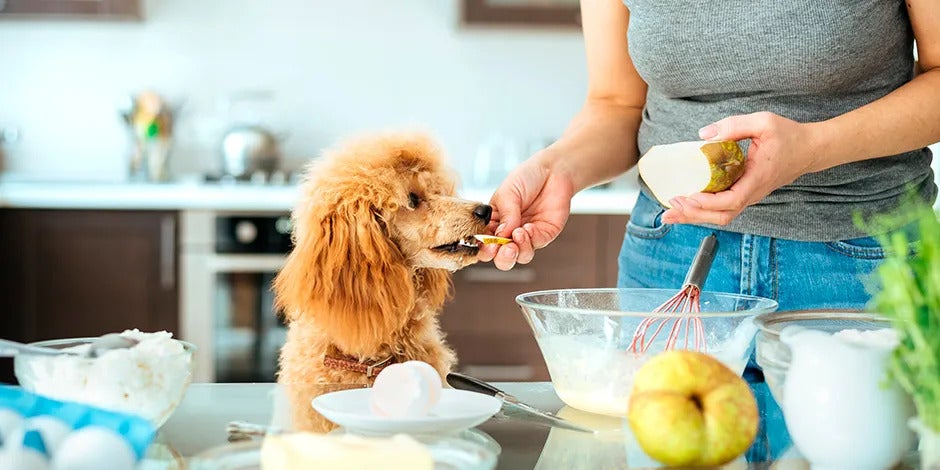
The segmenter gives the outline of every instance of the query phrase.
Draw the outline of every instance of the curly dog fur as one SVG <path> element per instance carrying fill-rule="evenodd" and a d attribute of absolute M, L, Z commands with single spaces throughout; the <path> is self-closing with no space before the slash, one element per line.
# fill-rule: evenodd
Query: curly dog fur
<path fill-rule="evenodd" d="M 330 150 L 307 167 L 299 201 L 292 214 L 294 247 L 274 282 L 276 305 L 287 316 L 288 338 L 281 351 L 278 381 L 287 389 L 297 429 L 323 430 L 331 426 L 312 412 L 309 400 L 328 388 L 370 385 L 375 377 L 324 365 L 324 356 L 333 355 L 355 358 L 362 364 L 374 364 L 390 356 L 394 362 L 417 360 L 431 364 L 443 377 L 455 364 L 455 354 L 444 340 L 437 317 L 450 292 L 452 272 L 476 262 L 476 249 L 455 244 L 485 231 L 491 215 L 489 206 L 455 197 L 455 178 L 443 164 L 441 152 L 432 139 L 422 133 L 387 133 L 354 138 Z"/>

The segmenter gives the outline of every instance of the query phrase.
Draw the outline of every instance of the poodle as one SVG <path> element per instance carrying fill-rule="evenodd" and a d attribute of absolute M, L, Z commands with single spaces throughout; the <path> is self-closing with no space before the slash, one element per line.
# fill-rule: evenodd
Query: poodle
<path fill-rule="evenodd" d="M 450 292 L 452 272 L 475 263 L 478 247 L 473 235 L 486 233 L 493 212 L 488 204 L 455 198 L 455 178 L 442 162 L 442 152 L 430 137 L 421 133 L 395 132 L 355 137 L 326 152 L 306 168 L 299 201 L 292 214 L 294 247 L 273 283 L 276 306 L 285 316 L 289 334 L 280 354 L 278 382 L 285 387 L 295 413 L 294 426 L 303 429 L 330 427 L 311 412 L 310 400 L 326 389 L 371 386 L 376 375 L 389 364 L 413 360 L 428 362 L 444 377 L 456 362 L 454 351 L 446 344 L 437 317 Z"/>

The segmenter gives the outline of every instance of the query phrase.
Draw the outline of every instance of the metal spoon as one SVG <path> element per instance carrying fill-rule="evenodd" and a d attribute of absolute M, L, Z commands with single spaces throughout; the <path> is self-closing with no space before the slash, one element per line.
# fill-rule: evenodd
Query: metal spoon
<path fill-rule="evenodd" d="M 135 339 L 126 337 L 116 333 L 111 333 L 99 337 L 90 343 L 90 347 L 86 353 L 79 353 L 52 348 L 31 345 L 8 340 L 0 339 L 0 357 L 13 357 L 19 354 L 50 355 L 72 355 L 96 358 L 110 350 L 129 348 L 135 346 L 139 341 Z"/>

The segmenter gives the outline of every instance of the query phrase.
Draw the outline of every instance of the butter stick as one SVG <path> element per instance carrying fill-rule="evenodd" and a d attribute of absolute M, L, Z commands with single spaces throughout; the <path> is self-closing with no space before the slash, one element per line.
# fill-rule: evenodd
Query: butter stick
<path fill-rule="evenodd" d="M 429 448 L 405 435 L 397 435 L 389 437 L 362 437 L 351 435 L 327 435 L 300 432 L 278 435 L 267 435 L 263 442 L 261 452 L 261 470 L 321 469 L 342 470 L 377 469 L 402 470 L 433 470 L 434 464 Z"/>

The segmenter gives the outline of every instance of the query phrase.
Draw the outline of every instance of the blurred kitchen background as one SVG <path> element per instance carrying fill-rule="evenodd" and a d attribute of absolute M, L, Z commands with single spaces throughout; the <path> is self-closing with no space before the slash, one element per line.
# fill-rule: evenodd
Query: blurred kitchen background
<path fill-rule="evenodd" d="M 413 124 L 426 126 L 440 138 L 462 172 L 469 173 L 481 144 L 506 139 L 522 153 L 528 145 L 556 136 L 582 101 L 585 80 L 583 46 L 577 25 L 539 25 L 538 8 L 576 10 L 576 0 L 499 0 L 495 1 L 415 0 L 409 2 L 298 0 L 256 1 L 112 0 L 5 0 L 6 8 L 0 10 L 0 77 L 0 126 L 20 138 L 6 147 L 6 178 L 118 181 L 126 179 L 126 130 L 118 116 L 130 94 L 151 90 L 160 94 L 174 111 L 175 125 L 171 169 L 176 176 L 220 170 L 219 136 L 234 119 L 258 121 L 280 135 L 285 168 L 293 169 L 341 135 L 360 130 Z M 14 6 L 40 11 L 56 4 L 99 5 L 105 10 L 139 9 L 139 19 L 94 14 L 67 21 L 52 20 L 42 13 L 16 15 Z M 499 24 L 499 5 L 533 4 L 532 25 Z M 465 3 L 493 10 L 493 19 L 468 24 L 463 15 Z"/>
<path fill-rule="evenodd" d="M 25 341 L 95 335 L 132 328 L 150 331 L 165 329 L 198 345 L 196 381 L 273 381 L 285 329 L 272 309 L 269 285 L 289 248 L 289 212 L 296 200 L 296 183 L 301 167 L 338 139 L 356 132 L 415 126 L 429 130 L 441 143 L 461 178 L 460 194 L 485 202 L 505 172 L 559 135 L 583 100 L 586 76 L 576 0 L 272 0 L 0 0 L 0 337 Z M 530 264 L 505 273 L 487 265 L 473 266 L 454 275 L 454 296 L 443 313 L 442 324 L 459 355 L 461 371 L 489 380 L 547 380 L 547 373 L 536 345 L 513 300 L 516 294 L 542 289 L 615 286 L 616 256 L 636 190 L 634 173 L 576 196 L 566 232 Z M 13 381 L 10 361 L 0 362 L 0 381 Z"/>

